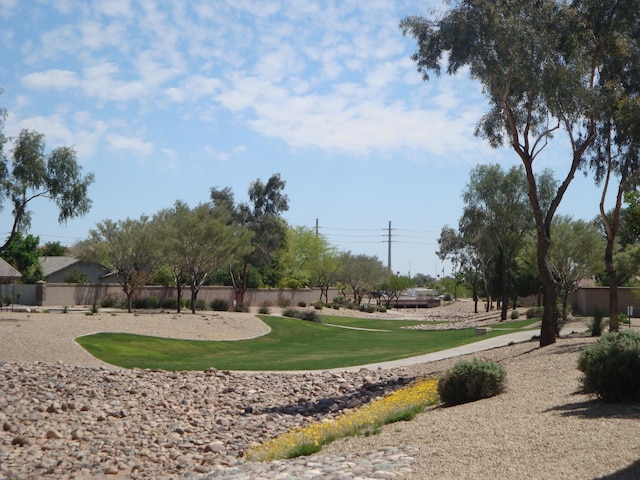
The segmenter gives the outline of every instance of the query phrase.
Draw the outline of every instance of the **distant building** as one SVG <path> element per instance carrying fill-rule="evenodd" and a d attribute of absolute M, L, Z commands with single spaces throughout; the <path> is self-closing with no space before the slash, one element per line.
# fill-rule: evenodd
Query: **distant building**
<path fill-rule="evenodd" d="M 45 281 L 49 283 L 66 283 L 72 278 L 76 279 L 80 278 L 84 279 L 84 283 L 117 283 L 117 278 L 112 272 L 98 265 L 86 263 L 70 256 L 47 256 L 38 258 L 42 267 Z"/>

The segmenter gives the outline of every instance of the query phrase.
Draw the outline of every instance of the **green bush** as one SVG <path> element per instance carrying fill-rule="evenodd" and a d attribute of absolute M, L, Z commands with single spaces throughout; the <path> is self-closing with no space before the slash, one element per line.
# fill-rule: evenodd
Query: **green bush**
<path fill-rule="evenodd" d="M 300 318 L 300 311 L 297 310 L 293 308 L 285 308 L 282 312 L 282 316 L 286 317 L 295 318 Z"/>
<path fill-rule="evenodd" d="M 298 307 L 305 308 L 307 305 L 308 304 L 304 301 L 300 301 L 297 303 Z"/>
<path fill-rule="evenodd" d="M 587 324 L 588 328 L 591 332 L 591 336 L 598 337 L 602 335 L 605 314 L 606 312 L 604 308 L 597 306 L 594 309 L 594 315 Z"/>
<path fill-rule="evenodd" d="M 492 361 L 481 361 L 476 358 L 471 361 L 459 361 L 438 380 L 438 392 L 442 401 L 447 405 L 457 405 L 494 396 L 502 392 L 505 388 L 506 372 L 502 366 Z"/>
<path fill-rule="evenodd" d="M 336 310 L 339 310 L 341 307 L 342 306 L 338 303 L 332 302 L 331 305 L 332 308 Z"/>
<path fill-rule="evenodd" d="M 210 302 L 210 308 L 214 311 L 228 311 L 230 306 L 229 301 L 228 301 L 224 299 L 215 299 Z"/>
<path fill-rule="evenodd" d="M 258 312 L 260 314 L 266 315 L 271 313 L 270 307 L 266 305 L 263 305 L 259 307 Z"/>
<path fill-rule="evenodd" d="M 453 299 L 453 297 L 451 293 L 445 293 L 443 296 L 443 300 L 446 301 L 452 301 Z"/>
<path fill-rule="evenodd" d="M 629 317 L 625 314 L 624 313 L 620 313 L 618 316 L 618 320 L 620 324 L 629 324 L 630 322 Z"/>
<path fill-rule="evenodd" d="M 177 309 L 178 302 L 176 297 L 168 297 L 163 299 L 160 302 L 160 307 L 164 309 L 175 310 Z"/>
<path fill-rule="evenodd" d="M 338 305 L 341 306 L 345 306 L 349 303 L 351 303 L 343 296 L 338 296 L 333 299 L 333 303 Z"/>
<path fill-rule="evenodd" d="M 533 306 L 535 307 L 530 307 L 526 312 L 526 318 L 528 319 L 541 317 L 543 316 L 544 308 L 543 306 Z"/>
<path fill-rule="evenodd" d="M 511 315 L 510 313 L 510 318 L 513 320 L 518 319 L 520 315 L 518 310 L 512 310 Z"/>
<path fill-rule="evenodd" d="M 578 359 L 578 369 L 583 372 L 582 387 L 584 393 L 593 394 L 608 402 L 640 402 L 640 333 L 632 330 L 625 330 L 618 333 L 605 333 L 596 343 L 589 346 L 582 352 Z"/>
<path fill-rule="evenodd" d="M 196 310 L 205 310 L 207 306 L 205 300 L 203 299 L 196 299 Z M 185 307 L 189 309 L 191 309 L 191 300 L 189 297 L 185 302 Z"/>
<path fill-rule="evenodd" d="M 324 307 L 324 303 L 321 301 L 319 301 L 314 303 L 314 308 L 317 310 L 322 310 Z"/>
<path fill-rule="evenodd" d="M 307 321 L 317 323 L 322 323 L 322 319 L 320 315 L 314 310 L 308 310 L 302 312 L 299 318 L 305 321 Z"/>
<path fill-rule="evenodd" d="M 373 313 L 376 311 L 376 307 L 374 305 L 368 304 L 363 304 L 362 306 L 361 304 L 359 310 L 366 313 Z"/>
<path fill-rule="evenodd" d="M 122 307 L 123 303 L 117 296 L 113 295 L 108 295 L 110 296 L 107 296 L 101 300 L 100 304 L 102 308 L 115 308 Z"/>
<path fill-rule="evenodd" d="M 148 296 L 150 297 L 138 298 L 133 299 L 132 304 L 133 309 L 155 309 L 159 308 L 160 304 L 160 300 L 155 296 Z"/>

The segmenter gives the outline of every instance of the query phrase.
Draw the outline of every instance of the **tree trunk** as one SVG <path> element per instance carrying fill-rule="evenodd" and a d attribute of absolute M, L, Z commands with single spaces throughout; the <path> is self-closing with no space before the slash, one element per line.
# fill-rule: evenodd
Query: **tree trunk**
<path fill-rule="evenodd" d="M 177 302 L 177 313 L 181 313 L 181 306 L 182 290 L 182 286 L 180 281 L 179 281 L 177 282 L 176 282 Z"/>
<path fill-rule="evenodd" d="M 550 345 L 556 342 L 556 330 L 557 318 L 556 314 L 557 308 L 557 284 L 547 262 L 547 255 L 549 240 L 544 236 L 539 235 L 537 257 L 539 270 L 543 291 L 543 303 L 544 307 L 541 327 L 540 342 L 540 347 Z"/>
<path fill-rule="evenodd" d="M 192 314 L 196 314 L 196 304 L 198 292 L 199 289 L 197 287 L 191 286 L 191 310 Z"/>
<path fill-rule="evenodd" d="M 607 273 L 609 280 L 609 305 L 610 327 L 610 331 L 615 332 L 619 331 L 619 322 L 618 317 L 619 313 L 618 302 L 618 290 L 616 272 L 613 257 L 614 239 L 607 239 L 607 244 L 605 252 L 605 264 Z"/>

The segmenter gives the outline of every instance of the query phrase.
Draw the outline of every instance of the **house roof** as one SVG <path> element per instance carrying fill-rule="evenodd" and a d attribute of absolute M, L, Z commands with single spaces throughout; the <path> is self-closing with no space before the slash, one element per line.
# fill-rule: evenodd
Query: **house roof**
<path fill-rule="evenodd" d="M 42 267 L 44 276 L 46 277 L 52 274 L 71 266 L 81 262 L 77 259 L 70 256 L 46 256 L 44 257 L 39 257 L 39 262 Z"/>
<path fill-rule="evenodd" d="M 17 279 L 22 277 L 21 273 L 8 263 L 4 259 L 0 258 L 0 279 L 4 280 L 9 279 Z"/>

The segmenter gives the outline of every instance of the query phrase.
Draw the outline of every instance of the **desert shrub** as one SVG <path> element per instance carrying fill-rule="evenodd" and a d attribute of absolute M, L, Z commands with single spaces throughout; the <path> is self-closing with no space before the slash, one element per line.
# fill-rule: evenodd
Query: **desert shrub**
<path fill-rule="evenodd" d="M 266 305 L 263 305 L 259 307 L 258 312 L 260 314 L 266 315 L 271 313 L 270 307 Z"/>
<path fill-rule="evenodd" d="M 438 392 L 442 401 L 447 405 L 456 405 L 494 396 L 502 392 L 505 386 L 506 372 L 502 366 L 492 361 L 482 361 L 476 358 L 471 361 L 459 361 L 438 380 Z"/>
<path fill-rule="evenodd" d="M 210 302 L 210 308 L 214 311 L 228 311 L 229 309 L 229 301 L 228 301 L 224 299 L 215 299 Z"/>
<path fill-rule="evenodd" d="M 625 314 L 624 313 L 620 313 L 618 316 L 618 320 L 620 324 L 629 324 L 630 322 L 629 317 Z"/>
<path fill-rule="evenodd" d="M 453 297 L 451 293 L 445 293 L 443 296 L 443 300 L 446 301 L 452 301 L 453 299 Z"/>
<path fill-rule="evenodd" d="M 177 298 L 173 297 L 166 297 L 168 298 L 161 299 L 160 302 L 160 307 L 163 309 L 168 309 L 173 310 L 177 309 L 178 301 L 177 303 Z"/>
<path fill-rule="evenodd" d="M 332 301 L 331 306 L 332 308 L 338 310 L 341 308 L 341 305 L 337 303 L 333 302 Z"/>
<path fill-rule="evenodd" d="M 322 310 L 324 307 L 324 303 L 321 301 L 319 301 L 314 303 L 314 308 L 317 310 Z"/>
<path fill-rule="evenodd" d="M 116 308 L 122 306 L 122 302 L 117 296 L 113 295 L 109 295 L 100 300 L 100 304 L 102 308 Z"/>
<path fill-rule="evenodd" d="M 376 309 L 377 308 L 373 305 L 369 304 L 361 304 L 359 310 L 366 313 L 374 313 Z"/>
<path fill-rule="evenodd" d="M 578 369 L 583 372 L 582 387 L 584 393 L 593 394 L 608 402 L 640 402 L 640 333 L 632 330 L 625 330 L 618 333 L 606 333 L 596 343 L 589 346 L 582 352 L 578 359 Z"/>
<path fill-rule="evenodd" d="M 387 312 L 387 308 L 383 306 L 378 306 L 376 310 L 381 313 L 385 313 Z"/>
<path fill-rule="evenodd" d="M 132 304 L 133 309 L 155 309 L 159 308 L 160 304 L 160 300 L 155 296 L 147 296 L 149 297 L 137 298 L 133 299 Z"/>
<path fill-rule="evenodd" d="M 511 315 L 510 313 L 510 318 L 513 320 L 518 319 L 520 315 L 518 310 L 512 310 Z"/>
<path fill-rule="evenodd" d="M 196 299 L 196 303 L 195 308 L 197 310 L 204 310 L 207 308 L 206 301 L 203 299 Z M 189 309 L 191 309 L 191 300 L 189 297 L 185 302 L 185 307 Z"/>
<path fill-rule="evenodd" d="M 322 319 L 320 315 L 314 310 L 312 310 L 302 311 L 299 317 L 301 320 L 317 323 L 322 323 Z"/>
<path fill-rule="evenodd" d="M 605 311 L 602 307 L 596 306 L 594 309 L 594 313 L 593 317 L 589 320 L 587 325 L 592 337 L 598 337 L 602 335 L 603 327 L 604 323 Z"/>
<path fill-rule="evenodd" d="M 284 297 L 280 297 L 278 300 L 277 305 L 281 308 L 288 308 L 290 305 L 290 299 Z"/>
<path fill-rule="evenodd" d="M 297 303 L 298 307 L 305 308 L 307 305 L 308 304 L 304 301 L 300 301 Z"/>
<path fill-rule="evenodd" d="M 234 312 L 248 313 L 249 311 L 249 306 L 248 306 L 243 303 L 238 302 L 234 307 Z"/>
<path fill-rule="evenodd" d="M 7 293 L 3 295 L 2 299 L 3 305 L 8 306 L 6 305 L 11 305 L 13 301 L 13 297 L 12 294 Z"/>
<path fill-rule="evenodd" d="M 286 317 L 295 318 L 300 318 L 301 313 L 300 311 L 293 308 L 285 308 L 282 313 L 282 316 Z"/>
<path fill-rule="evenodd" d="M 343 296 L 338 296 L 333 299 L 333 303 L 338 305 L 341 306 L 345 306 L 350 302 Z"/>
<path fill-rule="evenodd" d="M 544 308 L 543 306 L 533 306 L 535 307 L 530 307 L 526 312 L 526 318 L 528 319 L 541 317 L 543 316 Z"/>

